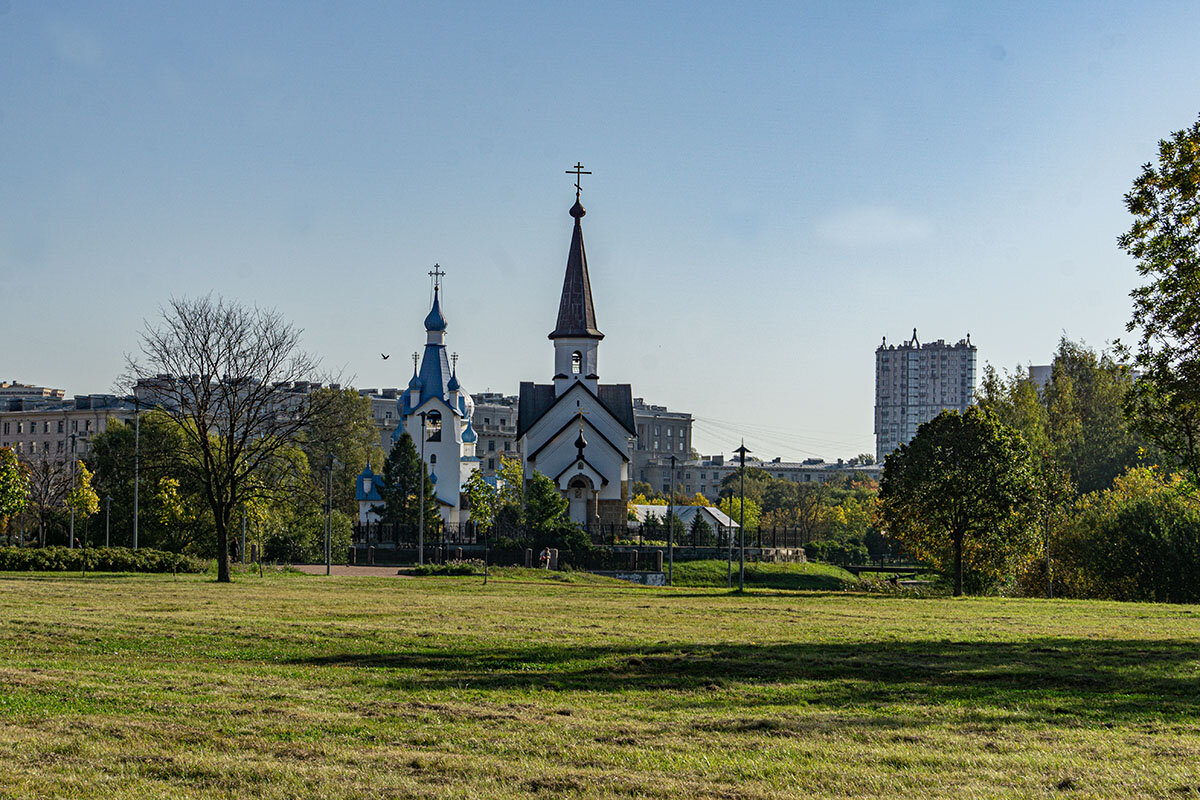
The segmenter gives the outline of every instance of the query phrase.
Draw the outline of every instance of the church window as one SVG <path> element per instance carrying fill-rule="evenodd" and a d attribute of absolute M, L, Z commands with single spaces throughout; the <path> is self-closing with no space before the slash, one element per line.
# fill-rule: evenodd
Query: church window
<path fill-rule="evenodd" d="M 437 461 L 437 455 L 435 454 L 431 454 L 430 457 L 430 465 L 436 465 Z"/>
<path fill-rule="evenodd" d="M 580 374 L 582 367 L 582 353 L 579 351 L 573 351 L 571 358 L 571 366 L 572 374 Z"/>
<path fill-rule="evenodd" d="M 440 412 L 436 411 L 431 411 L 426 416 L 426 441 L 433 442 L 437 442 L 441 441 L 441 433 L 442 421 Z"/>

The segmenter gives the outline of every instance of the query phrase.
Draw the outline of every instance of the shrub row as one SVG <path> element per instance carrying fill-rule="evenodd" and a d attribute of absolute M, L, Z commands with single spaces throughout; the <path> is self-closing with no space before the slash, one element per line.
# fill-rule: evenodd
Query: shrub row
<path fill-rule="evenodd" d="M 134 550 L 127 548 L 94 548 L 70 549 L 63 547 L 30 548 L 0 547 L 0 571 L 81 571 L 166 573 L 171 572 L 200 573 L 207 569 L 209 562 L 191 556 L 145 548 Z"/>

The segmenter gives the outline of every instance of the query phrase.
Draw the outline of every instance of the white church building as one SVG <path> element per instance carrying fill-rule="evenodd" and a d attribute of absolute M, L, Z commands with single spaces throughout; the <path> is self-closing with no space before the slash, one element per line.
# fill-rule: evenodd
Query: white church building
<path fill-rule="evenodd" d="M 576 201 L 570 211 L 574 224 L 556 326 L 549 336 L 554 348 L 554 372 L 551 384 L 520 383 L 517 435 L 523 456 L 525 481 L 531 480 L 535 471 L 550 477 L 569 502 L 570 520 L 588 526 L 597 524 L 620 526 L 626 525 L 630 470 L 630 439 L 636 435 L 630 384 L 602 384 L 599 379 L 598 350 L 604 335 L 597 329 L 581 224 L 586 209 L 580 204 L 578 182 Z"/>
<path fill-rule="evenodd" d="M 407 388 L 397 399 L 399 423 L 392 436 L 394 442 L 405 432 L 409 433 L 418 452 L 422 454 L 434 489 L 441 518 L 448 526 L 456 526 L 470 520 L 463 485 L 480 464 L 474 452 L 478 437 L 470 422 L 474 406 L 472 398 L 461 386 L 445 345 L 447 322 L 441 310 L 440 295 L 440 277 L 445 274 L 435 265 L 432 309 L 425 319 L 426 342 L 419 364 L 414 353 L 414 372 Z M 372 471 L 369 465 L 357 480 L 356 491 L 361 523 L 378 521 L 378 516 L 370 509 L 379 504 L 378 486 L 383 482 L 383 475 Z"/>

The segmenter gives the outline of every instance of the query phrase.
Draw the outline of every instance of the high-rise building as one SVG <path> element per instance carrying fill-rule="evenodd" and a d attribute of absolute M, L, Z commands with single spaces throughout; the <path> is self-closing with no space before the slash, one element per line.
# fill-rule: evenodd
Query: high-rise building
<path fill-rule="evenodd" d="M 876 379 L 875 412 L 876 458 L 880 462 L 900 445 L 908 443 L 916 434 L 919 425 L 934 418 L 945 409 L 965 411 L 973 401 L 976 376 L 976 348 L 967 337 L 952 345 L 942 340 L 921 344 L 914 329 L 912 338 L 898 345 L 889 345 L 885 338 L 876 351 Z"/>

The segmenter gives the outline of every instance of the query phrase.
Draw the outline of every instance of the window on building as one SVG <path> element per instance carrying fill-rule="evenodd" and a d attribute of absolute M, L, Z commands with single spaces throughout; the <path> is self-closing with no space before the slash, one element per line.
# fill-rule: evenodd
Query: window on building
<path fill-rule="evenodd" d="M 50 424 L 49 420 L 45 420 L 47 421 L 43 421 L 43 433 L 48 434 L 50 431 Z"/>
<path fill-rule="evenodd" d="M 659 447 L 660 443 L 656 440 L 653 444 L 653 450 L 657 450 L 661 449 Z"/>
<path fill-rule="evenodd" d="M 425 426 L 426 428 L 426 441 L 433 442 L 441 441 L 441 435 L 442 421 L 440 412 L 436 411 L 432 411 L 427 413 Z"/>
<path fill-rule="evenodd" d="M 685 444 L 683 441 L 679 441 L 678 444 L 678 449 L 679 453 L 684 451 Z"/>
<path fill-rule="evenodd" d="M 495 459 L 488 459 L 488 469 L 490 470 L 494 470 L 495 468 Z"/>
<path fill-rule="evenodd" d="M 437 455 L 435 454 L 430 454 L 430 464 L 431 466 L 436 465 L 437 461 Z"/>
<path fill-rule="evenodd" d="M 57 443 L 56 452 L 60 454 L 64 452 L 64 444 L 65 444 L 63 440 L 58 440 Z"/>
<path fill-rule="evenodd" d="M 24 433 L 24 421 L 18 421 L 17 426 L 17 434 L 21 434 Z"/>
<path fill-rule="evenodd" d="M 674 434 L 674 430 L 668 426 L 667 430 L 667 434 L 668 436 L 672 436 Z"/>
<path fill-rule="evenodd" d="M 655 436 L 659 436 L 661 435 L 661 431 L 660 426 L 656 425 L 654 428 L 654 434 Z"/>
<path fill-rule="evenodd" d="M 85 432 L 90 432 L 92 429 L 92 421 L 90 420 L 85 420 Z"/>
<path fill-rule="evenodd" d="M 64 433 L 64 423 L 61 419 L 57 423 L 57 433 Z"/>
<path fill-rule="evenodd" d="M 3 433 L 6 435 L 10 433 L 10 423 L 8 422 L 4 422 L 3 425 Z"/>
<path fill-rule="evenodd" d="M 500 421 L 500 425 L 504 427 L 507 423 L 507 419 L 505 418 L 501 418 Z"/>
<path fill-rule="evenodd" d="M 78 420 L 71 420 L 71 429 L 74 433 L 78 431 Z"/>
<path fill-rule="evenodd" d="M 571 366 L 572 374 L 580 374 L 582 365 L 582 353 L 579 351 L 573 351 L 571 358 Z"/>
<path fill-rule="evenodd" d="M 483 421 L 485 425 L 490 425 L 491 423 L 490 418 L 485 416 Z"/>
<path fill-rule="evenodd" d="M 495 452 L 495 440 L 491 438 L 488 442 L 488 452 Z"/>
<path fill-rule="evenodd" d="M 505 441 L 504 446 L 504 451 L 506 452 L 510 452 L 512 443 L 511 441 Z"/>

